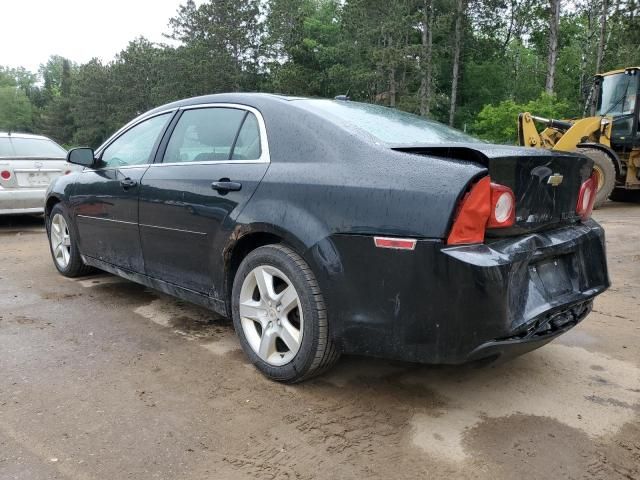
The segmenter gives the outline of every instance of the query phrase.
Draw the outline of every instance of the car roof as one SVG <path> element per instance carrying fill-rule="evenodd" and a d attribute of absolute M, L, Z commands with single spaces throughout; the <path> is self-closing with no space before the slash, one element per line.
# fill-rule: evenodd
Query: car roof
<path fill-rule="evenodd" d="M 192 97 L 179 100 L 156 107 L 139 115 L 128 122 L 106 139 L 96 151 L 98 152 L 115 138 L 133 125 L 145 119 L 155 115 L 185 107 L 197 105 L 232 103 L 243 105 L 259 109 L 265 105 L 277 107 L 278 106 L 283 106 L 295 100 L 308 100 L 308 98 L 282 95 L 269 93 L 248 93 L 232 92 L 230 93 L 221 93 Z"/>
<path fill-rule="evenodd" d="M 315 97 L 290 96 L 270 93 L 256 93 L 233 92 L 212 94 L 178 100 L 167 104 L 162 105 L 141 114 L 122 127 L 104 142 L 96 151 L 100 153 L 111 141 L 133 125 L 153 116 L 177 110 L 183 108 L 211 105 L 234 104 L 247 106 L 257 109 L 266 118 L 268 114 L 271 118 L 271 127 L 275 126 L 273 121 L 287 124 L 283 129 L 288 131 L 295 115 L 299 115 L 308 124 L 314 116 L 316 121 L 326 122 L 348 135 L 351 140 L 354 134 L 367 143 L 379 145 L 383 140 L 376 138 L 366 130 L 347 126 L 347 122 L 312 108 L 307 108 L 309 102 L 320 101 L 331 103 L 346 103 L 354 106 L 361 105 L 365 106 L 370 105 L 365 103 Z M 298 108 L 290 109 L 295 103 L 303 104 Z M 317 123 L 315 128 L 319 128 Z"/>
<path fill-rule="evenodd" d="M 16 132 L 4 132 L 0 131 L 0 138 L 24 138 L 31 139 L 50 140 L 49 138 L 41 135 L 37 135 L 33 134 Z"/>
<path fill-rule="evenodd" d="M 145 116 L 149 114 L 160 112 L 165 110 L 187 106 L 214 103 L 227 103 L 232 102 L 250 105 L 257 100 L 277 102 L 288 102 L 296 100 L 305 100 L 309 98 L 268 93 L 246 92 L 233 92 L 231 93 L 225 93 L 211 94 L 183 99 L 163 105 L 143 114 Z"/>

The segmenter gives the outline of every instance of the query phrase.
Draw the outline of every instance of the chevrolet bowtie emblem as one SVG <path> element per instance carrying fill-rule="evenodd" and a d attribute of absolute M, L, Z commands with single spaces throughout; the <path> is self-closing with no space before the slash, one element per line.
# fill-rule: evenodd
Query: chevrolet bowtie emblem
<path fill-rule="evenodd" d="M 551 185 L 555 187 L 561 184 L 563 180 L 563 175 L 559 174 L 560 173 L 555 173 L 548 178 L 547 184 Z"/>

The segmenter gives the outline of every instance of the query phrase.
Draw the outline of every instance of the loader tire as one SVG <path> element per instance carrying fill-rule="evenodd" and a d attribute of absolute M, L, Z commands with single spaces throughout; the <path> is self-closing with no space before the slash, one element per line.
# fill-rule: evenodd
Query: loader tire
<path fill-rule="evenodd" d="M 598 179 L 596 198 L 594 204 L 594 209 L 601 207 L 609 197 L 615 187 L 616 177 L 616 171 L 613 161 L 607 153 L 595 148 L 580 148 L 577 152 L 585 155 L 593 160 L 594 164 L 594 169 L 597 173 Z"/>

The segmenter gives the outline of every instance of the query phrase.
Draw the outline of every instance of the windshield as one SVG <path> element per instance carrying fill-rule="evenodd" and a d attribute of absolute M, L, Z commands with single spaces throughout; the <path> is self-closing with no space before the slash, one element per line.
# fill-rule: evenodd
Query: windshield
<path fill-rule="evenodd" d="M 48 139 L 11 137 L 0 138 L 0 157 L 37 157 L 64 158 L 67 152 L 60 146 L 54 142 Z"/>
<path fill-rule="evenodd" d="M 361 129 L 385 143 L 391 144 L 406 145 L 441 143 L 475 143 L 481 141 L 460 131 L 431 120 L 415 115 L 382 106 L 348 101 L 316 100 L 302 100 L 303 104 L 318 112 L 328 114 L 337 119 L 339 124 L 347 128 Z"/>
<path fill-rule="evenodd" d="M 598 102 L 597 111 L 597 115 L 603 116 L 606 115 L 617 116 L 630 114 L 634 112 L 638 87 L 639 74 L 625 74 L 621 73 L 603 77 Z"/>

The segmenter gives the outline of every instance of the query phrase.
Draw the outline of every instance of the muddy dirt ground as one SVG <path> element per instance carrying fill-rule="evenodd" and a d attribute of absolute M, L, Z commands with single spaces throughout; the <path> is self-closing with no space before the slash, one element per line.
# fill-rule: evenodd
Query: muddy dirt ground
<path fill-rule="evenodd" d="M 486 367 L 431 367 L 351 357 L 343 358 L 331 373 L 302 385 L 286 386 L 268 382 L 244 360 L 230 323 L 202 309 L 106 274 L 69 281 L 57 274 L 51 262 L 41 221 L 27 217 L 0 218 L 0 479 L 276 479 L 561 478 L 640 479 L 640 206 L 609 203 L 594 215 L 606 227 L 612 288 L 597 299 L 594 311 L 580 326 L 546 347 L 505 364 Z"/>

